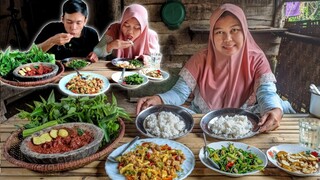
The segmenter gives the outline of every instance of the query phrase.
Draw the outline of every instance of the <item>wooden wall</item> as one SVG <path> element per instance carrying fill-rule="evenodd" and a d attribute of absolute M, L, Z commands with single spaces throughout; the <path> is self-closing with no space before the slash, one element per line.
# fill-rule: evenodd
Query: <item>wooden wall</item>
<path fill-rule="evenodd" d="M 177 30 L 169 30 L 165 24 L 161 20 L 160 12 L 162 4 L 166 2 L 165 0 L 124 0 L 124 5 L 126 6 L 133 3 L 138 3 L 143 5 L 148 9 L 149 15 L 150 27 L 155 30 L 156 30 L 160 38 L 161 50 L 163 54 L 163 67 L 167 66 L 172 68 L 173 67 L 181 68 L 191 55 L 198 51 L 207 45 L 208 39 L 208 33 L 206 32 L 192 34 L 189 29 L 190 26 L 199 25 L 206 27 L 209 25 L 209 20 L 213 10 L 223 3 L 232 3 L 238 5 L 244 9 L 247 16 L 249 26 L 253 28 L 272 27 L 274 23 L 273 19 L 275 11 L 275 7 L 274 0 L 219 0 L 215 1 L 207 0 L 184 0 L 180 1 L 184 4 L 186 11 L 186 15 L 185 20 Z M 270 33 L 266 32 L 264 33 L 253 33 L 254 38 L 270 59 L 278 54 L 278 50 L 280 42 L 280 38 Z"/>

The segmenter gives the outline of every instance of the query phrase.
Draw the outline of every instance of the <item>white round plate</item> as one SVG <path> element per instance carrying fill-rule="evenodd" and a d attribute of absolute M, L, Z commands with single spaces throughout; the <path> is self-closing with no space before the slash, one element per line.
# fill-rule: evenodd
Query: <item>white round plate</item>
<path fill-rule="evenodd" d="M 221 141 L 219 142 L 211 143 L 206 146 L 216 149 L 220 149 L 223 147 L 221 146 L 228 147 L 230 143 L 234 144 L 234 145 L 236 148 L 245 150 L 257 155 L 263 162 L 262 166 L 266 167 L 268 163 L 268 161 L 266 155 L 259 149 L 253 146 L 250 146 L 250 145 L 238 142 L 226 141 Z M 215 168 L 204 155 L 204 150 L 205 149 L 201 148 L 199 154 L 199 158 L 204 165 L 213 170 L 221 174 L 232 177 L 239 177 L 247 175 L 255 174 L 256 173 L 260 171 L 258 170 L 242 174 L 236 174 L 223 171 L 220 170 Z"/>
<path fill-rule="evenodd" d="M 145 68 L 139 71 L 139 72 L 147 77 L 148 77 L 149 80 L 155 82 L 159 82 L 167 80 L 169 77 L 170 76 L 168 72 L 161 70 L 160 70 L 162 74 L 162 78 L 159 78 L 148 76 L 147 73 L 154 70 L 158 70 L 157 69 L 151 68 Z"/>
<path fill-rule="evenodd" d="M 127 62 L 132 61 L 130 60 L 135 60 L 131 58 L 132 59 L 128 58 L 114 58 L 116 59 L 112 59 L 111 63 L 115 66 L 122 69 L 124 68 L 120 67 L 121 64 Z M 128 67 L 125 69 L 134 70 L 142 69 L 144 67 L 129 68 Z"/>
<path fill-rule="evenodd" d="M 140 74 L 143 78 L 144 79 L 142 84 L 136 85 L 132 85 L 122 84 L 120 80 L 120 79 L 122 72 L 115 72 L 117 73 L 113 73 L 111 77 L 113 81 L 117 82 L 119 85 L 127 89 L 135 89 L 140 87 L 148 83 L 148 78 L 145 76 Z M 135 74 L 139 74 L 140 73 L 130 71 L 126 71 L 124 74 L 124 77 L 127 76 Z"/>
<path fill-rule="evenodd" d="M 102 80 L 103 82 L 103 86 L 100 91 L 100 92 L 93 94 L 77 94 L 72 92 L 66 88 L 66 84 L 74 77 L 77 76 L 77 73 L 72 73 L 68 75 L 63 77 L 59 82 L 59 89 L 65 94 L 71 96 L 76 96 L 80 97 L 87 96 L 96 96 L 106 92 L 110 87 L 110 84 L 107 78 L 99 74 L 97 74 L 89 72 L 81 72 L 80 70 L 80 74 L 81 74 L 84 76 L 90 76 L 90 78 L 98 78 Z"/>
<path fill-rule="evenodd" d="M 159 145 L 163 145 L 167 144 L 174 149 L 178 149 L 182 150 L 182 151 L 186 157 L 186 159 L 181 166 L 183 170 L 182 172 L 178 173 L 178 178 L 173 179 L 176 180 L 180 180 L 184 179 L 193 171 L 195 164 L 195 158 L 192 151 L 189 148 L 182 144 L 178 142 L 166 139 L 156 138 L 149 138 L 145 139 L 141 139 L 135 142 L 135 144 L 131 146 L 128 150 L 124 151 L 126 152 L 130 151 L 134 149 L 136 145 L 142 144 L 144 142 L 151 142 L 155 143 Z M 119 180 L 125 180 L 125 177 L 119 173 L 118 167 L 118 163 L 115 163 L 107 160 L 105 164 L 105 168 L 107 175 L 108 173 L 109 178 Z M 128 143 L 122 145 L 112 152 L 109 156 L 114 156 L 118 154 L 126 147 Z"/>
<path fill-rule="evenodd" d="M 289 153 L 298 153 L 304 151 L 317 152 L 319 155 L 319 152 L 314 150 L 313 149 L 301 146 L 298 144 L 282 144 L 280 145 L 271 147 L 271 148 L 266 151 L 267 156 L 270 162 L 276 166 L 289 174 L 297 176 L 318 176 L 320 175 L 320 171 L 318 169 L 318 172 L 310 174 L 306 174 L 297 172 L 292 172 L 287 170 L 283 168 L 277 164 L 276 155 L 279 151 L 285 151 Z"/>

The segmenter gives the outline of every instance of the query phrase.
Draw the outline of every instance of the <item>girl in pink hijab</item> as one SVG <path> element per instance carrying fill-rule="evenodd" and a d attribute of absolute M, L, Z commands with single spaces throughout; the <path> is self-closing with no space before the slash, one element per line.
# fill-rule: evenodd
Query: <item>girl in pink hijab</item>
<path fill-rule="evenodd" d="M 112 53 L 113 57 L 124 58 L 130 58 L 132 59 L 137 58 L 146 59 L 146 57 L 150 57 L 150 53 L 160 53 L 160 48 L 157 33 L 149 28 L 148 21 L 148 13 L 146 9 L 142 6 L 138 4 L 133 4 L 124 9 L 120 22 L 116 22 L 110 25 L 102 38 L 93 51 L 100 57 L 104 57 Z"/>
<path fill-rule="evenodd" d="M 232 4 L 224 4 L 215 10 L 210 19 L 210 30 L 208 46 L 204 49 L 192 56 L 182 69 L 180 73 L 180 77 L 174 87 L 169 91 L 165 93 L 139 99 L 137 106 L 137 113 L 149 106 L 159 104 L 169 104 L 180 105 L 184 103 L 191 93 L 195 94 L 190 109 L 197 113 L 206 113 L 213 110 L 224 108 L 243 108 L 262 115 L 259 125 L 261 125 L 261 132 L 273 130 L 279 127 L 281 118 L 283 113 L 295 112 L 287 101 L 282 101 L 276 92 L 275 77 L 270 68 L 269 63 L 265 55 L 255 42 L 249 31 L 245 15 L 241 8 Z"/>

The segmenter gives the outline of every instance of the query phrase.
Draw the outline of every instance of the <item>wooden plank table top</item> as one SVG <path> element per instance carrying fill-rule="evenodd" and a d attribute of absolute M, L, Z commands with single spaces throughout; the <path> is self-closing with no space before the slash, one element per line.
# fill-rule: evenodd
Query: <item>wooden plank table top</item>
<path fill-rule="evenodd" d="M 26 121 L 19 119 L 15 116 L 0 125 L 0 144 L 1 148 L 0 171 L 0 179 L 12 179 L 17 180 L 22 179 L 26 180 L 30 179 L 64 179 L 69 180 L 90 179 L 109 179 L 104 168 L 106 156 L 102 157 L 98 160 L 78 169 L 64 172 L 51 173 L 47 174 L 35 172 L 24 168 L 19 167 L 7 161 L 6 160 L 3 155 L 3 144 L 10 135 L 16 128 L 14 125 L 27 123 Z M 271 147 L 280 144 L 296 144 L 299 140 L 298 120 L 301 118 L 313 118 L 306 114 L 296 114 L 292 115 L 284 115 L 279 128 L 273 132 L 259 134 L 253 137 L 237 141 L 254 146 L 260 149 L 264 152 Z M 193 115 L 195 122 L 192 132 L 185 136 L 176 140 L 181 143 L 190 148 L 194 154 L 196 159 L 196 163 L 193 172 L 185 179 L 192 180 L 199 180 L 197 179 L 207 180 L 216 178 L 219 179 L 233 179 L 233 178 L 222 175 L 208 168 L 200 162 L 198 155 L 200 148 L 204 146 L 202 135 L 202 131 L 199 124 L 202 114 Z M 262 171 L 255 174 L 238 178 L 240 180 L 257 180 L 279 179 L 283 180 L 290 179 L 320 179 L 320 176 L 316 177 L 295 177 L 279 169 L 269 162 L 266 168 Z M 125 134 L 121 141 L 117 144 L 115 148 L 133 139 L 136 135 L 140 135 L 141 138 L 144 138 L 138 131 L 135 126 L 134 121 L 131 122 L 125 121 Z M 219 141 L 219 140 L 209 137 L 207 139 L 209 143 Z M 132 114 L 132 120 L 136 117 Z"/>

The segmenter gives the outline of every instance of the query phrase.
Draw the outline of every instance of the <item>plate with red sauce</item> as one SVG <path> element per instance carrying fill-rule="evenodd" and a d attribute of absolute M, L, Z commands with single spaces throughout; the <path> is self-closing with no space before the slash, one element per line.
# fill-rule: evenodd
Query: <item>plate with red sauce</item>
<path fill-rule="evenodd" d="M 93 124 L 87 123 L 65 123 L 61 124 L 47 128 L 35 133 L 23 140 L 21 144 L 20 149 L 22 153 L 30 162 L 37 163 L 45 164 L 52 163 L 63 163 L 84 158 L 85 157 L 89 156 L 97 151 L 103 138 L 103 130 Z M 59 131 L 62 129 L 67 132 L 66 136 L 59 135 L 58 133 L 56 137 L 51 135 L 51 132 L 55 130 Z M 35 139 L 48 134 L 52 140 L 42 141 L 35 141 Z"/>

